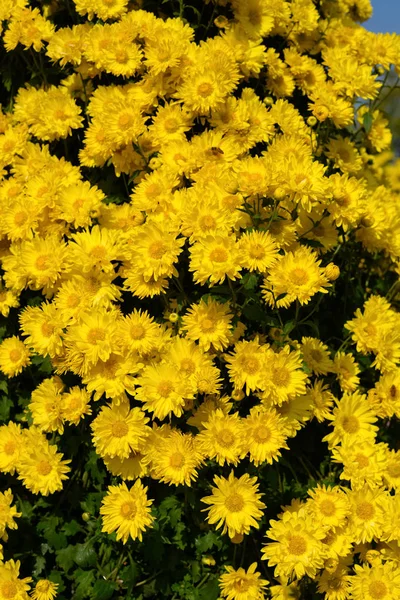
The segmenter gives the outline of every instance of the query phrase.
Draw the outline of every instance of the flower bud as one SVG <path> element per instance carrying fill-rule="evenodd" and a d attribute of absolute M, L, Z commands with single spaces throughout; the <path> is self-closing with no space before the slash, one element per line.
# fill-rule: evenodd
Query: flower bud
<path fill-rule="evenodd" d="M 85 511 L 82 515 L 82 519 L 84 522 L 88 522 L 91 518 L 91 517 L 90 513 L 86 512 Z"/>
<path fill-rule="evenodd" d="M 236 544 L 240 544 L 243 540 L 244 537 L 243 534 L 236 533 L 230 540 L 232 543 Z"/>
<path fill-rule="evenodd" d="M 229 21 L 225 16 L 221 15 L 219 15 L 214 19 L 214 23 L 216 27 L 223 29 L 228 27 L 229 25 Z"/>
<path fill-rule="evenodd" d="M 338 278 L 340 274 L 340 270 L 338 266 L 333 263 L 329 263 L 325 268 L 325 275 L 330 281 L 334 281 Z"/>
<path fill-rule="evenodd" d="M 310 116 L 307 120 L 307 124 L 311 127 L 313 127 L 317 124 L 317 120 L 315 116 Z"/>
<path fill-rule="evenodd" d="M 178 321 L 179 317 L 177 313 L 174 312 L 169 314 L 168 318 L 171 323 L 176 323 Z"/>

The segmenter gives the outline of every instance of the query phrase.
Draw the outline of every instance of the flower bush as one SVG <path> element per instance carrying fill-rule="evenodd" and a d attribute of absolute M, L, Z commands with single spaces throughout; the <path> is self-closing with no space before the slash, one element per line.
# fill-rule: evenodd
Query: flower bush
<path fill-rule="evenodd" d="M 0 189 L 0 480 L 0 600 L 109 599 L 260 600 L 264 599 L 393 600 L 400 598 L 400 460 L 398 445 L 400 429 L 400 163 L 392 154 L 389 121 L 382 108 L 385 96 L 399 84 L 400 37 L 369 32 L 360 24 L 371 16 L 370 0 L 163 0 L 2 0 L 0 7 L 1 40 Z"/>

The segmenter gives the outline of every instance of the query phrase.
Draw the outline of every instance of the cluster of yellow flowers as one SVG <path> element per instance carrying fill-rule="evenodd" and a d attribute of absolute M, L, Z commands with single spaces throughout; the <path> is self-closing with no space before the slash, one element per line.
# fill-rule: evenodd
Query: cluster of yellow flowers
<path fill-rule="evenodd" d="M 371 16 L 370 0 L 322 0 L 318 9 L 314 0 L 236 0 L 218 3 L 229 8 L 231 17 L 216 17 L 217 34 L 196 44 L 194 29 L 179 18 L 162 19 L 123 0 L 73 0 L 82 24 L 56 29 L 51 18 L 59 11 L 58 1 L 33 9 L 27 0 L 1 1 L 2 40 L 7 51 L 29 50 L 60 66 L 60 84 L 20 88 L 11 106 L 0 113 L 0 312 L 5 318 L 19 307 L 19 332 L 0 343 L 0 371 L 10 379 L 20 374 L 35 356 L 50 357 L 54 372 L 31 393 L 28 424 L 12 421 L 0 427 L 0 472 L 17 476 L 31 493 L 48 495 L 62 489 L 71 469 L 55 442 L 67 426 L 88 423 L 95 449 L 111 475 L 123 481 L 109 487 L 101 506 L 103 530 L 123 541 L 139 539 L 154 520 L 143 477 L 174 486 L 193 486 L 206 460 L 232 469 L 227 477 L 216 475 L 209 496 L 202 498 L 208 521 L 237 543 L 259 526 L 268 498 L 260 492 L 258 478 L 234 470 L 245 458 L 258 468 L 278 460 L 288 441 L 312 419 L 329 422 L 333 430 L 325 437 L 333 462 L 342 465 L 342 485 L 314 487 L 305 501 L 297 500 L 268 524 L 261 558 L 276 570 L 269 592 L 275 600 L 296 597 L 300 578 L 310 576 L 327 600 L 393 600 L 400 597 L 400 454 L 378 439 L 379 420 L 400 416 L 400 315 L 381 297 L 371 296 L 346 326 L 359 354 L 372 354 L 380 377 L 372 390 L 360 386 L 360 367 L 353 352 L 334 351 L 314 336 L 293 340 L 283 327 L 254 335 L 236 298 L 250 280 L 259 287 L 265 313 L 308 304 L 315 296 L 333 291 L 340 269 L 326 258 L 352 238 L 370 252 L 384 252 L 390 269 L 400 274 L 400 162 L 391 162 L 391 132 L 378 104 L 385 71 L 400 69 L 400 37 L 369 32 L 357 23 Z M 246 570 L 229 567 L 220 580 L 221 596 L 230 600 L 262 600 L 267 584 L 253 564 Z M 29 580 L 19 578 L 19 562 L 0 562 L 0 598 L 28 598 Z M 103 190 L 89 181 L 93 169 L 111 169 L 128 184 L 123 204 L 110 203 Z M 19 516 L 10 490 L 0 495 L 0 535 Z M 51 144 L 71 137 L 79 145 L 79 165 L 53 154 Z M 35 600 L 53 599 L 57 585 L 41 579 L 32 594 Z M 26 306 L 21 299 L 26 289 L 44 295 L 41 305 Z M 67 388 L 62 376 L 69 371 L 79 377 L 80 384 Z M 159 297 L 165 303 L 162 317 L 148 306 Z M 227 302 L 218 293 L 224 283 L 233 294 Z M 335 398 L 325 377 L 340 387 L 342 396 Z M 284 49 L 273 49 L 268 39 L 284 39 Z M 194 301 L 188 288 L 197 290 Z"/>

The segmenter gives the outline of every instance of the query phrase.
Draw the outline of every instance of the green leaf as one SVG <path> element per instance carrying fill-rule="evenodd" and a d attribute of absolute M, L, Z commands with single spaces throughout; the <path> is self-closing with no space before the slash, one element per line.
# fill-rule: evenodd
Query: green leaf
<path fill-rule="evenodd" d="M 219 596 L 219 591 L 218 578 L 214 577 L 207 581 L 207 582 L 204 586 L 200 588 L 198 596 L 199 600 L 217 600 Z"/>
<path fill-rule="evenodd" d="M 75 600 L 81 600 L 90 596 L 92 592 L 93 588 L 93 583 L 95 579 L 95 574 L 94 570 L 86 571 L 79 569 L 74 572 L 74 578 L 77 585 L 73 593 L 72 598 Z"/>
<path fill-rule="evenodd" d="M 253 305 L 248 305 L 244 307 L 243 311 L 243 315 L 248 319 L 251 321 L 263 322 L 265 320 L 266 314 L 265 310 L 258 305 L 256 304 L 251 304 Z"/>
<path fill-rule="evenodd" d="M 367 133 L 369 133 L 372 127 L 373 122 L 372 115 L 370 112 L 368 112 L 364 114 L 363 119 L 363 125 L 366 132 Z"/>
<path fill-rule="evenodd" d="M 214 546 L 218 546 L 220 541 L 219 536 L 215 532 L 211 531 L 200 537 L 195 540 L 195 544 L 198 551 L 202 554 L 208 551 Z"/>
<path fill-rule="evenodd" d="M 76 550 L 74 559 L 77 565 L 81 567 L 88 567 L 96 565 L 96 553 L 92 547 L 87 544 L 79 544 L 75 546 Z"/>
<path fill-rule="evenodd" d="M 1 421 L 5 422 L 9 420 L 10 416 L 10 410 L 13 405 L 13 403 L 11 399 L 3 395 L 0 399 L 0 421 Z"/>
<path fill-rule="evenodd" d="M 32 572 L 35 577 L 37 577 L 42 573 L 45 568 L 46 564 L 46 559 L 42 556 L 36 556 L 35 561 L 34 567 Z"/>
<path fill-rule="evenodd" d="M 66 536 L 73 536 L 77 533 L 83 530 L 82 529 L 81 525 L 75 520 L 73 520 L 69 522 L 64 524 L 63 529 L 64 532 Z"/>
<path fill-rule="evenodd" d="M 67 573 L 74 565 L 74 558 L 76 553 L 76 549 L 74 545 L 70 545 L 66 547 L 68 548 L 61 549 L 56 552 L 56 561 L 62 570 Z"/>
<path fill-rule="evenodd" d="M 114 582 L 106 580 L 98 580 L 94 585 L 92 591 L 91 597 L 95 600 L 108 600 L 112 598 L 113 594 L 116 589 L 116 585 Z"/>
<path fill-rule="evenodd" d="M 0 391 L 4 392 L 6 395 L 8 392 L 8 383 L 6 379 L 0 379 Z"/>

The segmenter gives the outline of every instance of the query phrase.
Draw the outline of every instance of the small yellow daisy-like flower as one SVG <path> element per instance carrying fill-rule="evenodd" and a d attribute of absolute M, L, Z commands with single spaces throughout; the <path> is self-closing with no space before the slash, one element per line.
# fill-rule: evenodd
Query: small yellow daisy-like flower
<path fill-rule="evenodd" d="M 372 489 L 382 485 L 382 481 L 387 464 L 387 454 L 385 445 L 376 443 L 372 440 L 367 440 L 353 441 L 343 441 L 342 444 L 332 449 L 332 461 L 343 465 L 340 475 L 340 479 L 350 481 L 353 490 L 357 490 L 368 484 Z"/>
<path fill-rule="evenodd" d="M 393 489 L 397 491 L 400 489 L 400 452 L 393 450 L 387 450 L 386 455 L 387 461 L 384 469 L 383 476 L 386 486 L 389 490 Z"/>
<path fill-rule="evenodd" d="M 182 434 L 180 431 L 174 430 L 166 438 L 162 438 L 152 447 L 148 456 L 151 460 L 152 475 L 166 483 L 176 485 L 185 485 L 190 486 L 192 482 L 198 477 L 197 468 L 203 463 L 203 456 L 198 439 L 190 434 Z"/>
<path fill-rule="evenodd" d="M 261 600 L 265 599 L 264 590 L 269 584 L 267 580 L 261 579 L 261 574 L 256 571 L 257 567 L 257 563 L 252 563 L 247 570 L 240 568 L 236 570 L 231 566 L 225 566 L 227 573 L 222 574 L 219 580 L 219 584 L 222 597 L 228 600 Z"/>
<path fill-rule="evenodd" d="M 225 413 L 220 409 L 217 409 L 210 414 L 208 420 L 203 423 L 204 428 L 197 437 L 200 449 L 208 458 L 215 459 L 219 465 L 230 464 L 236 465 L 244 455 L 242 447 L 242 438 L 244 434 L 244 423 L 237 412 L 230 415 Z"/>
<path fill-rule="evenodd" d="M 89 405 L 90 400 L 90 396 L 86 389 L 78 386 L 73 386 L 69 391 L 61 395 L 61 404 L 60 404 L 62 419 L 72 424 L 77 425 L 83 417 L 85 415 L 90 415 L 92 411 Z"/>
<path fill-rule="evenodd" d="M 321 423 L 331 415 L 331 410 L 334 406 L 335 398 L 330 390 L 328 385 L 324 385 L 323 380 L 316 380 L 312 386 L 306 388 L 306 396 L 312 405 L 314 417 Z"/>
<path fill-rule="evenodd" d="M 312 296 L 318 292 L 327 293 L 327 287 L 331 286 L 320 265 L 321 261 L 317 259 L 317 255 L 310 248 L 301 246 L 292 252 L 287 252 L 284 256 L 280 256 L 276 262 L 271 268 L 268 275 L 265 279 L 262 287 L 264 300 L 271 306 L 287 307 L 297 299 L 301 305 L 307 304 L 310 300 Z"/>
<path fill-rule="evenodd" d="M 274 460 L 278 460 L 281 455 L 280 449 L 288 448 L 286 441 L 288 436 L 288 430 L 286 426 L 286 419 L 281 417 L 274 409 L 268 409 L 261 406 L 255 406 L 250 411 L 250 415 L 243 420 L 243 430 L 242 447 L 244 452 L 249 453 L 250 461 L 257 466 L 265 462 L 271 465 Z"/>
<path fill-rule="evenodd" d="M 321 541 L 324 536 L 323 530 L 316 528 L 310 518 L 288 514 L 280 521 L 270 520 L 270 527 L 267 531 L 267 537 L 275 541 L 267 543 L 262 550 L 263 554 L 262 559 L 267 560 L 270 567 L 275 566 L 275 577 L 294 578 L 299 579 L 307 575 L 314 579 L 317 570 L 321 569 L 327 556 L 327 551 Z"/>
<path fill-rule="evenodd" d="M 260 380 L 265 368 L 265 364 L 272 353 L 268 345 L 262 344 L 256 339 L 250 341 L 244 340 L 237 342 L 234 348 L 234 352 L 224 357 L 227 363 L 229 376 L 235 388 L 242 389 L 245 385 L 246 389 L 246 393 L 253 391 L 260 387 Z"/>
<path fill-rule="evenodd" d="M 190 249 L 190 263 L 189 270 L 194 273 L 193 278 L 196 283 L 204 284 L 209 280 L 211 284 L 215 284 L 222 283 L 226 277 L 232 280 L 239 278 L 241 269 L 239 248 L 237 243 L 233 236 L 209 236 L 194 243 Z"/>
<path fill-rule="evenodd" d="M 338 486 L 329 488 L 324 485 L 317 485 L 314 489 L 307 491 L 310 498 L 307 503 L 307 508 L 316 522 L 316 526 L 329 530 L 339 528 L 343 526 L 350 511 L 348 499 L 343 491 Z"/>
<path fill-rule="evenodd" d="M 115 486 L 109 486 L 107 493 L 103 499 L 100 509 L 100 513 L 102 516 L 103 524 L 102 531 L 108 533 L 116 532 L 117 540 L 122 540 L 123 544 L 127 542 L 129 537 L 143 541 L 142 533 L 149 527 L 151 527 L 154 519 L 151 514 L 150 509 L 152 501 L 147 499 L 147 487 L 143 486 L 140 480 L 137 480 L 129 490 L 125 483 Z"/>
<path fill-rule="evenodd" d="M 13 501 L 13 496 L 10 488 L 2 493 L 0 491 L 0 536 L 2 536 L 7 528 L 12 529 L 17 529 L 17 524 L 14 519 L 20 517 L 22 513 L 18 513 L 16 507 L 11 505 Z"/>
<path fill-rule="evenodd" d="M 374 423 L 378 420 L 372 411 L 365 395 L 355 392 L 352 394 L 344 394 L 340 400 L 336 400 L 336 406 L 333 410 L 333 414 L 327 417 L 332 421 L 333 431 L 324 437 L 322 440 L 328 442 L 330 448 L 346 441 L 368 440 L 373 441 L 375 437 L 378 428 Z"/>
<path fill-rule="evenodd" d="M 68 464 L 71 460 L 62 460 L 62 454 L 57 452 L 57 447 L 48 443 L 45 437 L 40 434 L 41 433 L 33 429 L 24 431 L 24 444 L 18 469 L 19 477 L 26 488 L 35 494 L 41 494 L 46 496 L 62 489 L 63 485 L 63 480 L 68 479 L 67 474 L 70 470 Z"/>
<path fill-rule="evenodd" d="M 255 231 L 243 233 L 239 241 L 239 248 L 241 252 L 241 262 L 242 266 L 250 271 L 254 271 L 256 270 L 262 273 L 266 271 L 274 264 L 278 257 L 278 248 L 273 238 L 269 232 Z"/>
<path fill-rule="evenodd" d="M 123 344 L 129 352 L 136 351 L 141 355 L 152 352 L 158 345 L 160 341 L 161 333 L 160 327 L 148 313 L 147 311 L 135 310 L 122 318 L 118 325 Z"/>
<path fill-rule="evenodd" d="M 146 366 L 143 371 L 137 378 L 138 387 L 135 394 L 136 399 L 144 403 L 143 408 L 152 413 L 157 418 L 161 420 L 165 419 L 168 415 L 173 414 L 179 417 L 183 414 L 185 402 L 193 398 L 196 390 L 195 385 L 191 378 L 187 377 L 182 377 L 182 373 L 177 372 L 176 366 L 169 362 L 168 363 L 156 364 Z"/>
<path fill-rule="evenodd" d="M 47 432 L 58 431 L 58 433 L 63 433 L 64 429 L 61 407 L 61 395 L 64 385 L 60 378 L 57 376 L 45 380 L 32 392 L 31 401 L 28 406 L 33 418 L 33 424 L 38 427 L 41 431 Z"/>
<path fill-rule="evenodd" d="M 358 376 L 360 369 L 354 358 L 351 354 L 338 351 L 334 357 L 334 364 L 333 369 L 338 379 L 342 391 L 347 392 L 352 392 L 356 390 L 359 384 L 360 380 Z"/>
<path fill-rule="evenodd" d="M 19 579 L 20 561 L 11 560 L 0 564 L 0 596 L 2 600 L 11 599 L 26 600 L 29 598 L 27 592 L 29 591 L 30 587 L 29 583 L 33 580 L 29 577 L 23 579 Z"/>
<path fill-rule="evenodd" d="M 18 295 L 12 291 L 5 288 L 0 284 L 0 314 L 5 317 L 8 317 L 11 308 L 15 308 L 19 306 L 19 302 Z"/>
<path fill-rule="evenodd" d="M 131 451 L 138 451 L 145 439 L 150 434 L 151 430 L 146 424 L 150 421 L 145 415 L 140 408 L 136 407 L 131 410 L 128 402 L 124 402 L 119 405 L 104 406 L 91 425 L 93 433 L 93 442 L 98 453 L 102 456 L 108 456 L 112 458 L 116 456 L 122 459 L 129 457 Z"/>
<path fill-rule="evenodd" d="M 383 564 L 365 565 L 355 565 L 354 570 L 355 574 L 350 578 L 350 588 L 351 598 L 355 600 L 393 600 L 400 597 L 400 570 L 395 563 L 389 561 Z"/>
<path fill-rule="evenodd" d="M 201 300 L 200 303 L 191 305 L 186 314 L 182 319 L 182 329 L 186 331 L 188 338 L 199 342 L 200 347 L 207 352 L 211 347 L 215 350 L 222 350 L 229 345 L 232 325 L 231 321 L 233 316 L 230 312 L 228 304 L 219 303 L 212 299 L 205 301 Z"/>
<path fill-rule="evenodd" d="M 27 336 L 24 341 L 27 347 L 35 352 L 44 356 L 47 354 L 52 358 L 62 353 L 63 347 L 63 330 L 66 322 L 63 317 L 64 315 L 59 311 L 57 306 L 52 303 L 43 302 L 40 306 L 27 306 L 19 315 L 20 327 L 23 336 Z"/>
<path fill-rule="evenodd" d="M 13 474 L 19 463 L 19 459 L 22 445 L 22 439 L 21 426 L 11 421 L 6 425 L 0 426 L 0 472 Z"/>
<path fill-rule="evenodd" d="M 303 337 L 301 341 L 301 352 L 304 360 L 313 373 L 317 375 L 325 375 L 333 369 L 333 363 L 329 356 L 328 346 L 316 338 L 308 337 Z"/>
<path fill-rule="evenodd" d="M 386 492 L 379 488 L 371 489 L 368 485 L 364 485 L 361 489 L 353 491 L 348 489 L 348 495 L 350 506 L 349 526 L 355 543 L 360 543 L 371 542 L 374 538 L 378 539 L 381 537 L 386 513 L 386 509 L 388 496 Z"/>
<path fill-rule="evenodd" d="M 305 394 L 306 390 L 306 384 L 308 380 L 307 374 L 302 369 L 302 365 L 301 356 L 299 351 L 291 351 L 290 346 L 286 345 L 281 351 L 276 353 L 272 352 L 268 355 L 268 359 L 265 364 L 259 385 L 262 391 L 260 395 L 263 402 L 270 402 L 279 405 L 295 397 Z"/>
<path fill-rule="evenodd" d="M 235 478 L 233 470 L 227 479 L 223 477 L 215 476 L 214 481 L 215 487 L 212 488 L 212 495 L 202 498 L 202 502 L 211 506 L 202 510 L 209 511 L 207 519 L 210 524 L 216 524 L 217 529 L 222 528 L 222 534 L 228 533 L 229 537 L 232 538 L 237 534 L 248 534 L 251 527 L 259 528 L 259 524 L 258 520 L 263 516 L 262 510 L 266 505 L 260 501 L 261 495 L 258 491 L 259 484 L 256 477 L 251 477 L 246 473 L 239 478 Z"/>
<path fill-rule="evenodd" d="M 31 593 L 32 600 L 54 600 L 57 594 L 57 589 L 59 585 L 50 581 L 51 580 L 43 579 L 38 581 L 34 589 Z"/>
<path fill-rule="evenodd" d="M 6 376 L 10 378 L 15 376 L 22 372 L 23 368 L 30 364 L 30 356 L 28 348 L 25 345 L 16 335 L 3 340 L 0 345 L 0 369 Z"/>

